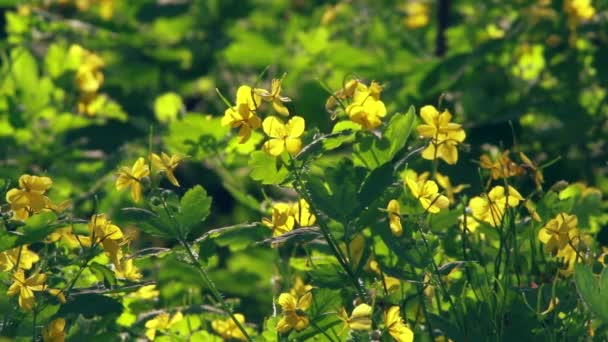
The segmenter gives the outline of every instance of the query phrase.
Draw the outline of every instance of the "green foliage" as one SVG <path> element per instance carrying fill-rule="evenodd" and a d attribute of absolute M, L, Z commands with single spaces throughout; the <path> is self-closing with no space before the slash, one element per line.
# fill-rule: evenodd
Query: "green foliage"
<path fill-rule="evenodd" d="M 460 1 L 364 1 L 219 0 L 199 1 L 38 0 L 1 2 L 3 25 L 0 52 L 0 307 L 0 340 L 46 340 L 55 326 L 56 340 L 257 341 L 404 341 L 411 330 L 415 341 L 560 340 L 606 341 L 608 334 L 608 235 L 606 149 L 608 105 L 607 29 L 608 5 L 600 1 Z M 268 127 L 271 115 L 286 123 L 296 115 L 305 121 L 303 132 L 297 124 Z M 399 308 L 394 322 L 386 322 L 388 311 Z"/>

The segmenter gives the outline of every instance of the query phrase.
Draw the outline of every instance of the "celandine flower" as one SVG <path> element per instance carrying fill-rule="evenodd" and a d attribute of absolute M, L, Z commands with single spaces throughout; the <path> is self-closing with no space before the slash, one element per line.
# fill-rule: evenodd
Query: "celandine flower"
<path fill-rule="evenodd" d="M 286 203 L 274 203 L 272 211 L 272 219 L 263 218 L 262 222 L 271 229 L 273 233 L 273 237 L 279 236 L 288 232 L 292 230 L 294 226 L 295 219 L 292 215 L 292 209 L 290 205 Z"/>
<path fill-rule="evenodd" d="M 141 180 L 145 177 L 149 176 L 149 167 L 146 163 L 144 158 L 140 156 L 131 168 L 125 167 L 121 167 L 118 173 L 118 177 L 115 184 L 117 190 L 122 190 L 129 187 L 131 188 L 131 194 L 133 201 L 138 202 L 140 201 L 142 195 L 142 191 Z"/>
<path fill-rule="evenodd" d="M 398 237 L 402 235 L 403 230 L 401 222 L 400 206 L 398 201 L 393 199 L 394 200 L 390 200 L 386 209 L 388 213 L 389 226 L 393 234 Z"/>
<path fill-rule="evenodd" d="M 63 342 L 65 339 L 65 330 L 66 322 L 64 318 L 57 318 L 49 323 L 42 331 L 43 339 L 44 342 Z"/>
<path fill-rule="evenodd" d="M 25 278 L 24 270 L 18 270 L 12 274 L 13 284 L 8 288 L 7 295 L 10 296 L 19 295 L 19 306 L 23 309 L 27 311 L 31 310 L 35 304 L 35 296 L 34 292 L 38 291 L 42 291 L 45 289 L 46 275 L 43 273 L 36 273 L 28 278 Z"/>
<path fill-rule="evenodd" d="M 568 246 L 573 244 L 574 241 L 578 239 L 579 233 L 577 226 L 577 217 L 574 215 L 570 215 L 562 212 L 552 219 L 543 227 L 539 230 L 538 237 L 539 241 L 543 243 L 545 251 L 549 253 L 556 253 Z"/>
<path fill-rule="evenodd" d="M 495 228 L 501 224 L 504 214 L 507 208 L 517 206 L 520 201 L 524 200 L 520 193 L 509 185 L 506 192 L 503 186 L 496 186 L 487 194 L 473 198 L 468 202 L 472 212 L 472 216 L 477 220 L 486 222 Z"/>
<path fill-rule="evenodd" d="M 262 124 L 264 132 L 271 138 L 263 144 L 263 148 L 267 153 L 273 156 L 279 156 L 285 149 L 289 154 L 293 156 L 299 153 L 302 147 L 302 142 L 300 138 L 305 129 L 305 121 L 302 117 L 296 116 L 292 117 L 286 124 L 276 117 L 270 116 L 265 119 Z"/>
<path fill-rule="evenodd" d="M 33 251 L 29 250 L 28 245 L 22 245 L 22 246 L 11 249 L 0 253 L 0 270 L 7 272 L 9 272 L 15 269 L 22 269 L 27 270 L 31 269 L 34 263 L 40 260 L 38 255 Z"/>
<path fill-rule="evenodd" d="M 173 325 L 183 319 L 183 316 L 181 312 L 177 312 L 176 314 L 171 317 L 168 313 L 162 313 L 158 315 L 152 319 L 146 321 L 145 325 L 146 331 L 145 335 L 151 340 L 155 340 L 157 330 L 163 331 L 169 329 Z"/>
<path fill-rule="evenodd" d="M 43 194 L 52 187 L 53 181 L 48 177 L 41 177 L 24 174 L 19 179 L 19 184 L 20 188 L 14 188 L 9 190 L 6 194 L 6 200 L 9 204 L 14 215 L 14 218 L 21 220 L 25 220 L 32 214 L 37 213 L 49 207 L 51 203 L 49 199 Z"/>
<path fill-rule="evenodd" d="M 449 207 L 449 201 L 447 197 L 438 193 L 438 187 L 435 181 L 429 180 L 421 181 L 417 182 L 409 178 L 406 178 L 406 183 L 413 196 L 418 199 L 424 209 L 431 213 L 438 213 L 442 209 Z"/>
<path fill-rule="evenodd" d="M 174 174 L 174 170 L 185 157 L 177 155 L 170 156 L 163 152 L 162 151 L 161 156 L 156 154 L 152 153 L 150 157 L 152 163 L 155 168 L 161 172 L 163 172 L 167 178 L 171 183 L 177 187 L 180 187 L 179 183 Z"/>
<path fill-rule="evenodd" d="M 261 119 L 256 114 L 257 108 L 261 102 L 261 97 L 252 91 L 251 87 L 243 85 L 238 88 L 236 105 L 227 109 L 221 121 L 221 126 L 226 126 L 228 125 L 233 128 L 240 128 L 238 133 L 240 137 L 239 143 L 245 143 L 250 138 L 252 131 L 260 127 L 261 125 Z"/>
<path fill-rule="evenodd" d="M 364 330 L 370 330 L 372 323 L 372 315 L 373 311 L 372 307 L 367 304 L 360 304 L 354 308 L 350 316 L 343 307 L 338 314 L 338 318 L 344 322 L 350 329 L 359 331 Z"/>
<path fill-rule="evenodd" d="M 387 112 L 385 105 L 380 99 L 380 94 L 383 88 L 377 83 L 373 81 L 369 87 L 360 82 L 357 82 L 354 92 L 352 103 L 347 106 L 345 110 L 351 121 L 357 123 L 367 130 L 371 130 L 381 125 L 381 119 L 386 116 Z"/>
<path fill-rule="evenodd" d="M 254 93 L 259 96 L 264 100 L 271 103 L 273 108 L 277 114 L 285 116 L 289 116 L 289 111 L 283 103 L 291 101 L 291 98 L 280 96 L 281 90 L 281 85 L 282 81 L 279 79 L 272 79 L 271 84 L 271 90 L 269 91 L 265 89 L 259 88 L 254 89 Z"/>
<path fill-rule="evenodd" d="M 238 326 L 231 317 L 230 317 L 225 320 L 213 320 L 211 324 L 213 330 L 217 333 L 225 340 L 237 340 L 246 341 L 247 339 Z M 239 313 L 235 313 L 234 316 L 238 322 L 244 325 L 245 321 L 245 316 Z"/>
<path fill-rule="evenodd" d="M 385 326 L 389 333 L 396 341 L 401 342 L 412 342 L 414 338 L 413 332 L 405 324 L 402 319 L 400 315 L 400 310 L 398 306 L 392 306 L 385 312 L 384 316 L 384 320 Z"/>
<path fill-rule="evenodd" d="M 297 298 L 290 293 L 283 293 L 278 297 L 278 302 L 281 307 L 283 312 L 283 316 L 277 324 L 277 330 L 281 333 L 286 333 L 293 329 L 300 331 L 309 326 L 309 320 L 304 312 L 312 305 L 312 293 L 309 292 L 298 298 Z"/>
<path fill-rule="evenodd" d="M 434 160 L 438 158 L 442 159 L 449 164 L 455 164 L 458 159 L 458 152 L 457 145 L 465 141 L 466 135 L 460 124 L 451 123 L 452 116 L 447 109 L 440 113 L 434 106 L 428 105 L 421 108 L 420 113 L 424 123 L 417 126 L 417 131 L 422 137 L 430 139 L 430 144 L 422 153 L 423 158 L 429 160 Z"/>

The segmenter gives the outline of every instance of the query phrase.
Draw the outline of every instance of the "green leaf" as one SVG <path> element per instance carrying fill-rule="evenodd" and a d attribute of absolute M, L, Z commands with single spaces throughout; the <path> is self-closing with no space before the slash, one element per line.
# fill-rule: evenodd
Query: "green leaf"
<path fill-rule="evenodd" d="M 279 184 L 286 179 L 289 173 L 287 169 L 282 165 L 277 167 L 277 158 L 269 155 L 263 151 L 257 151 L 252 153 L 248 164 L 251 169 L 250 176 L 253 179 L 259 181 L 263 184 Z"/>
<path fill-rule="evenodd" d="M 386 190 L 394 181 L 393 172 L 394 174 L 394 169 L 392 163 L 387 163 L 375 169 L 367 176 L 358 193 L 358 197 L 362 208 L 366 207 L 382 195 Z"/>
<path fill-rule="evenodd" d="M 414 126 L 416 121 L 415 108 L 411 106 L 406 114 L 400 114 L 398 113 L 392 116 L 388 126 L 383 135 L 389 142 L 388 156 L 391 159 L 404 147 Z"/>
<path fill-rule="evenodd" d="M 173 122 L 177 119 L 180 112 L 183 108 L 183 104 L 182 99 L 179 95 L 173 92 L 169 92 L 159 96 L 155 100 L 154 105 L 154 109 L 155 115 L 158 120 L 163 123 Z"/>
<path fill-rule="evenodd" d="M 96 262 L 94 262 L 89 265 L 89 268 L 98 279 L 100 281 L 104 282 L 105 287 L 109 288 L 117 284 L 116 278 L 113 272 L 108 267 L 103 265 Z"/>
<path fill-rule="evenodd" d="M 399 151 L 404 148 L 416 120 L 415 110 L 412 105 L 406 114 L 401 114 L 397 113 L 392 116 L 381 138 L 379 138 L 373 134 L 363 134 L 359 135 L 358 143 L 354 147 L 354 160 L 356 164 L 364 166 L 372 170 L 392 160 Z"/>
<path fill-rule="evenodd" d="M 355 167 L 349 159 L 344 159 L 335 167 L 326 168 L 324 177 L 320 177 L 310 174 L 306 176 L 306 186 L 312 198 L 313 203 L 330 217 L 340 222 L 345 223 L 357 216 L 357 211 L 360 206 L 357 195 L 357 191 L 365 176 L 365 169 L 361 168 Z M 321 181 L 320 178 L 324 178 L 326 182 Z"/>
<path fill-rule="evenodd" d="M 590 265 L 576 264 L 575 269 L 574 277 L 577 289 L 580 296 L 589 307 L 591 311 L 597 315 L 602 320 L 608 324 L 608 273 L 607 269 L 604 269 L 599 279 L 593 274 Z"/>
<path fill-rule="evenodd" d="M 335 137 L 326 138 L 323 142 L 323 146 L 325 150 L 332 150 L 337 148 L 341 146 L 342 144 L 354 141 L 355 137 L 354 134 L 346 134 L 342 135 L 339 135 Z M 332 133 L 343 132 L 347 133 L 350 132 L 355 132 L 361 130 L 361 126 L 349 120 L 345 120 L 339 122 L 335 124 L 332 130 Z"/>
<path fill-rule="evenodd" d="M 191 156 L 192 158 L 201 159 L 225 147 L 220 143 L 225 138 L 230 128 L 221 126 L 221 118 L 199 115 L 201 114 L 189 113 L 182 118 L 169 124 L 169 132 L 164 139 L 164 141 L 171 154 L 179 154 Z"/>
<path fill-rule="evenodd" d="M 0 232 L 0 252 L 4 251 L 23 245 L 41 241 L 52 232 L 59 227 L 55 213 L 49 211 L 45 211 L 32 216 L 26 220 L 24 225 L 18 228 L 15 232 L 3 231 Z"/>
<path fill-rule="evenodd" d="M 201 185 L 197 185 L 185 193 L 180 202 L 180 211 L 177 216 L 177 220 L 179 223 L 182 236 L 186 237 L 192 230 L 198 224 L 205 220 L 210 213 L 212 198 L 208 196 L 206 191 Z"/>
<path fill-rule="evenodd" d="M 158 215 L 154 212 L 146 209 L 140 208 L 130 207 L 121 209 L 125 220 L 132 223 L 137 227 L 146 233 L 155 236 L 163 238 L 174 238 L 175 234 L 170 231 L 173 226 L 172 223 L 167 221 L 167 219 Z"/>
<path fill-rule="evenodd" d="M 121 313 L 123 309 L 121 302 L 116 299 L 101 295 L 102 294 L 80 294 L 72 297 L 66 304 L 62 305 L 58 313 L 58 316 L 64 317 L 69 314 L 77 315 L 81 314 L 86 318 L 92 318 L 96 316 L 102 316 L 117 315 Z"/>

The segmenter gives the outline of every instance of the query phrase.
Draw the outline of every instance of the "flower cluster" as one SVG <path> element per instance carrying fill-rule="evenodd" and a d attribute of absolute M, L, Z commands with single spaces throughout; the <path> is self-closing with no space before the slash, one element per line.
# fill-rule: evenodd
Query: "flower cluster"
<path fill-rule="evenodd" d="M 380 95 L 383 89 L 379 83 L 372 81 L 369 86 L 359 80 L 355 79 L 347 82 L 344 87 L 330 96 L 326 103 L 326 109 L 335 114 L 338 107 L 348 116 L 350 120 L 358 124 L 365 130 L 373 130 L 382 124 L 382 118 L 386 117 L 387 111 L 384 102 L 380 100 Z"/>

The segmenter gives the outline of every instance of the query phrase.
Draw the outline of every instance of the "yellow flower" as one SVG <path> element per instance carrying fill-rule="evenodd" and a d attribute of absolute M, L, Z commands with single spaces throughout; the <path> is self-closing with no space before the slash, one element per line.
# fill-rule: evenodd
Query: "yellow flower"
<path fill-rule="evenodd" d="M 574 22 L 589 20 L 594 16 L 596 11 L 592 4 L 592 0 L 564 0 L 564 9 L 571 19 L 570 20 Z"/>
<path fill-rule="evenodd" d="M 36 273 L 28 278 L 26 280 L 24 270 L 17 270 L 12 276 L 13 282 L 7 292 L 7 296 L 13 296 L 19 294 L 19 306 L 23 309 L 27 311 L 31 310 L 34 306 L 35 302 L 35 291 L 42 291 L 45 289 L 46 275 L 42 273 Z"/>
<path fill-rule="evenodd" d="M 401 218 L 400 207 L 399 202 L 394 199 L 389 201 L 387 208 L 389 224 L 389 226 L 393 234 L 398 237 L 402 235 L 403 230 L 401 222 Z"/>
<path fill-rule="evenodd" d="M 538 234 L 538 238 L 544 245 L 545 251 L 549 253 L 555 253 L 560 250 L 573 243 L 573 242 L 579 235 L 577 227 L 577 217 L 574 215 L 570 215 L 562 212 L 548 222 L 545 226 L 541 228 Z"/>
<path fill-rule="evenodd" d="M 126 279 L 132 281 L 137 281 L 141 280 L 142 276 L 139 269 L 133 264 L 133 258 L 123 258 L 116 267 L 115 272 L 117 277 Z"/>
<path fill-rule="evenodd" d="M 224 340 L 233 340 L 231 339 L 246 341 L 247 339 L 238 326 L 231 317 L 230 317 L 225 320 L 213 320 L 211 324 L 214 331 L 218 333 Z M 245 322 L 245 316 L 239 313 L 235 313 L 234 315 L 236 319 L 239 323 L 244 324 Z"/>
<path fill-rule="evenodd" d="M 352 121 L 362 126 L 364 129 L 371 130 L 381 125 L 381 118 L 385 117 L 387 113 L 385 105 L 379 98 L 380 93 L 382 89 L 378 83 L 374 82 L 368 87 L 361 82 L 357 82 L 353 97 L 353 102 L 348 105 L 345 110 L 346 113 Z"/>
<path fill-rule="evenodd" d="M 150 158 L 152 163 L 155 168 L 164 173 L 169 181 L 174 185 L 178 187 L 180 186 L 179 183 L 175 177 L 174 172 L 175 169 L 178 165 L 185 157 L 177 155 L 170 156 L 163 152 L 160 156 L 154 153 L 151 154 Z"/>
<path fill-rule="evenodd" d="M 290 98 L 281 96 L 281 86 L 282 80 L 276 79 L 272 79 L 271 84 L 271 90 L 269 91 L 265 89 L 260 88 L 256 88 L 254 91 L 255 94 L 259 95 L 262 99 L 271 103 L 274 110 L 279 114 L 285 116 L 289 116 L 289 110 L 285 107 L 284 102 L 288 102 L 291 101 Z"/>
<path fill-rule="evenodd" d="M 302 146 L 302 142 L 300 138 L 305 129 L 305 121 L 302 117 L 296 116 L 292 117 L 285 125 L 281 120 L 274 116 L 270 116 L 263 120 L 263 130 L 271 139 L 265 142 L 263 146 L 264 151 L 273 156 L 279 156 L 285 149 L 292 156 L 300 152 Z"/>
<path fill-rule="evenodd" d="M 293 204 L 291 208 L 291 214 L 295 219 L 295 220 L 299 225 L 301 227 L 308 227 L 314 225 L 316 221 L 315 215 L 311 213 L 309 204 L 304 199 L 300 199 L 297 203 Z"/>
<path fill-rule="evenodd" d="M 72 227 L 64 227 L 55 230 L 55 231 L 47 236 L 45 242 L 52 243 L 60 241 L 64 243 L 67 247 L 72 249 L 82 247 L 87 247 L 91 246 L 91 241 L 90 237 L 79 235 L 73 234 Z"/>
<path fill-rule="evenodd" d="M 523 168 L 514 162 L 508 157 L 510 152 L 506 150 L 499 156 L 493 159 L 489 156 L 485 154 L 480 157 L 479 164 L 481 168 L 490 170 L 492 179 L 497 179 L 506 178 L 519 175 L 519 174 L 523 173 Z"/>
<path fill-rule="evenodd" d="M 151 284 L 153 285 L 146 285 L 141 287 L 136 291 L 129 294 L 128 296 L 131 297 L 138 299 L 144 300 L 148 300 L 156 298 L 160 295 L 160 291 L 157 290 L 155 284 Z"/>
<path fill-rule="evenodd" d="M 426 26 L 429 22 L 430 19 L 429 16 L 430 9 L 428 5 L 424 3 L 415 1 L 416 2 L 410 2 L 405 3 L 404 8 L 406 15 L 403 19 L 403 24 L 408 28 L 413 29 L 417 29 Z"/>
<path fill-rule="evenodd" d="M 372 259 L 369 263 L 369 267 L 372 271 L 380 276 L 383 276 L 382 283 L 382 287 L 386 286 L 386 290 L 389 294 L 401 288 L 401 280 L 397 278 L 390 276 L 385 275 L 381 270 L 379 265 L 377 261 Z"/>
<path fill-rule="evenodd" d="M 496 186 L 487 194 L 473 198 L 468 202 L 472 212 L 472 216 L 477 220 L 486 222 L 495 227 L 499 226 L 502 221 L 505 212 L 508 207 L 514 207 L 518 205 L 520 201 L 524 200 L 517 190 L 510 186 L 508 186 L 508 197 L 503 186 Z"/>
<path fill-rule="evenodd" d="M 447 197 L 438 193 L 438 186 L 434 181 L 430 180 L 416 182 L 407 177 L 406 181 L 407 185 L 413 196 L 419 200 L 423 208 L 430 213 L 438 213 L 442 209 L 449 207 L 449 201 Z"/>
<path fill-rule="evenodd" d="M 9 190 L 6 194 L 6 200 L 10 205 L 13 212 L 14 218 L 21 220 L 27 219 L 31 214 L 39 212 L 49 207 L 50 200 L 44 195 L 46 191 L 52 187 L 52 180 L 48 177 L 41 177 L 24 174 L 19 179 L 19 184 L 20 188 L 14 188 Z"/>
<path fill-rule="evenodd" d="M 91 233 L 93 238 L 92 238 L 96 243 L 107 239 L 112 240 L 121 240 L 124 236 L 120 228 L 112 223 L 106 216 L 105 214 L 96 214 L 98 215 L 93 215 L 88 225 L 88 228 Z"/>
<path fill-rule="evenodd" d="M 385 312 L 384 316 L 384 320 L 385 326 L 389 333 L 396 341 L 401 342 L 412 342 L 414 338 L 414 334 L 407 326 L 403 321 L 400 315 L 400 310 L 398 306 L 392 306 Z"/>
<path fill-rule="evenodd" d="M 54 288 L 47 288 L 47 292 L 51 295 L 55 297 L 63 304 L 67 303 L 66 302 L 66 298 L 64 293 L 63 290 L 58 289 Z"/>
<path fill-rule="evenodd" d="M 44 342 L 63 342 L 65 339 L 65 328 L 66 322 L 64 318 L 57 318 L 49 323 L 49 325 L 44 328 L 42 332 Z"/>
<path fill-rule="evenodd" d="M 476 231 L 479 226 L 479 222 L 476 220 L 470 215 L 466 215 L 466 226 L 467 230 L 473 233 Z M 465 228 L 465 216 L 463 215 L 459 215 L 458 219 L 460 223 L 460 228 L 463 229 Z"/>
<path fill-rule="evenodd" d="M 230 125 L 232 128 L 236 128 L 240 127 L 239 133 L 240 139 L 239 143 L 245 143 L 250 138 L 252 130 L 258 129 L 261 125 L 261 121 L 255 112 L 261 101 L 260 96 L 254 93 L 250 87 L 245 85 L 243 85 L 238 88 L 236 105 L 226 110 L 220 124 L 224 126 Z"/>
<path fill-rule="evenodd" d="M 367 304 L 361 304 L 353 309 L 352 313 L 349 317 L 345 309 L 341 307 L 341 310 L 338 315 L 338 318 L 342 320 L 350 329 L 355 330 L 370 330 L 372 323 L 372 315 L 373 311 L 372 307 Z"/>
<path fill-rule="evenodd" d="M 277 324 L 277 330 L 281 333 L 286 333 L 293 329 L 300 331 L 308 327 L 309 321 L 304 312 L 312 305 L 312 293 L 309 292 L 298 298 L 289 293 L 283 293 L 278 297 L 278 302 L 283 311 L 283 316 Z"/>
<path fill-rule="evenodd" d="M 432 139 L 429 145 L 422 153 L 422 158 L 429 160 L 434 160 L 439 157 L 449 164 L 455 164 L 458 159 L 458 152 L 457 145 L 465 140 L 466 135 L 460 124 L 451 123 L 452 116 L 448 110 L 446 110 L 440 113 L 433 105 L 426 105 L 419 110 L 424 123 L 417 126 L 417 131 L 422 137 Z"/>
<path fill-rule="evenodd" d="M 352 239 L 349 243 L 347 249 L 345 244 L 341 244 L 340 247 L 341 249 L 354 269 L 357 269 L 361 260 L 363 256 L 365 245 L 365 239 L 363 235 L 358 233 Z"/>
<path fill-rule="evenodd" d="M 520 152 L 520 157 L 522 160 L 525 166 L 531 170 L 534 174 L 534 180 L 537 187 L 537 188 L 541 188 L 541 187 L 544 182 L 544 176 L 541 169 L 533 162 L 522 152 Z"/>
<path fill-rule="evenodd" d="M 290 290 L 290 294 L 298 298 L 303 296 L 311 291 L 313 287 L 309 284 L 305 284 L 301 277 L 297 276 L 296 275 L 295 280 L 293 286 Z"/>
<path fill-rule="evenodd" d="M 162 313 L 158 315 L 152 319 L 146 321 L 145 325 L 146 331 L 145 335 L 149 339 L 153 341 L 155 339 L 157 330 L 166 330 L 170 328 L 174 324 L 182 320 L 183 316 L 181 312 L 177 312 L 172 318 L 168 313 Z"/>
<path fill-rule="evenodd" d="M 28 270 L 32 268 L 33 264 L 39 260 L 39 256 L 34 252 L 28 249 L 28 245 L 24 245 L 0 253 L 0 270 L 7 272 L 9 272 L 16 268 L 17 269 L 21 269 Z M 17 266 L 17 262 L 19 263 Z"/>
<path fill-rule="evenodd" d="M 100 56 L 85 49 L 81 48 L 80 62 L 81 63 L 76 72 L 76 83 L 80 91 L 86 93 L 93 93 L 97 92 L 103 83 L 104 79 L 104 76 L 100 69 L 106 64 Z"/>
<path fill-rule="evenodd" d="M 468 187 L 468 185 L 463 185 L 463 184 L 455 186 L 451 183 L 451 181 L 448 176 L 443 175 L 439 173 L 436 173 L 436 180 L 439 186 L 444 189 L 448 198 L 451 203 L 455 203 L 455 195 L 459 193 Z"/>
<path fill-rule="evenodd" d="M 115 184 L 117 190 L 122 190 L 129 187 L 131 188 L 131 194 L 132 198 L 135 202 L 139 202 L 141 198 L 142 192 L 141 180 L 145 177 L 149 176 L 149 168 L 145 161 L 144 157 L 139 157 L 130 170 L 128 167 L 121 167 L 118 173 L 118 177 Z"/>
<path fill-rule="evenodd" d="M 263 218 L 262 222 L 266 225 L 271 229 L 273 233 L 273 237 L 279 236 L 288 232 L 292 230 L 294 226 L 295 219 L 292 215 L 292 209 L 290 205 L 286 203 L 274 203 L 272 211 L 272 217 L 270 220 L 267 218 Z"/>

